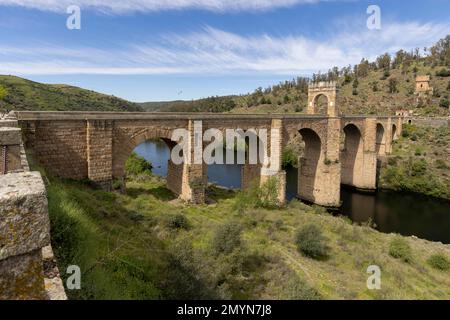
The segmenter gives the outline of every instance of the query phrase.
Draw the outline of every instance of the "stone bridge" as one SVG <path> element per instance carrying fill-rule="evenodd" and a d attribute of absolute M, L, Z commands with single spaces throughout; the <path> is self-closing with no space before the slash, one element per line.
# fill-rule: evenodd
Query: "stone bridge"
<path fill-rule="evenodd" d="M 330 101 L 330 113 L 322 115 L 256 115 L 252 114 L 146 113 L 54 112 L 16 112 L 17 117 L 24 136 L 26 147 L 32 149 L 36 160 L 52 173 L 60 177 L 79 180 L 88 179 L 109 190 L 114 179 L 123 180 L 125 176 L 125 162 L 137 145 L 151 139 L 162 139 L 171 149 L 177 144 L 171 140 L 173 130 L 184 128 L 189 130 L 193 144 L 195 133 L 194 122 L 202 121 L 203 131 L 214 128 L 224 131 L 228 129 L 266 129 L 269 133 L 276 128 L 282 133 L 276 141 L 271 141 L 269 146 L 270 156 L 280 159 L 287 143 L 296 135 L 300 134 L 305 144 L 305 151 L 299 162 L 298 198 L 324 206 L 338 206 L 340 202 L 340 185 L 344 184 L 363 189 L 376 189 L 377 159 L 391 153 L 393 141 L 402 130 L 402 117 L 361 116 L 357 117 L 336 116 L 335 101 Z M 205 199 L 205 190 L 207 183 L 207 165 L 191 164 L 176 165 L 169 160 L 167 179 L 167 187 L 184 200 L 201 204 Z M 279 199 L 282 204 L 285 200 L 286 176 L 281 166 L 269 169 L 259 165 L 245 164 L 242 170 L 242 187 L 247 188 L 251 182 L 264 183 L 268 177 L 276 177 L 279 188 Z M 314 98 L 310 103 L 310 113 L 314 113 Z"/>

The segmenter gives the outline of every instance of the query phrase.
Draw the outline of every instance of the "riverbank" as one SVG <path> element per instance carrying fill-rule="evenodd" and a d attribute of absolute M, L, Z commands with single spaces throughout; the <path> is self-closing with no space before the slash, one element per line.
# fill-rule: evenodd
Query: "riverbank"
<path fill-rule="evenodd" d="M 139 175 L 127 182 L 127 194 L 107 193 L 81 183 L 64 181 L 49 177 L 48 193 L 52 230 L 52 242 L 61 270 L 72 264 L 79 265 L 82 271 L 82 290 L 67 292 L 71 299 L 199 299 L 203 298 L 224 299 L 450 299 L 450 271 L 437 269 L 430 259 L 434 254 L 450 261 L 450 246 L 418 239 L 380 233 L 369 227 L 352 224 L 348 219 L 330 216 L 324 209 L 293 201 L 284 209 L 267 209 L 254 207 L 247 195 L 214 188 L 208 190 L 208 197 L 213 200 L 210 205 L 191 206 L 178 201 L 165 187 L 164 179 L 147 175 Z M 310 248 L 302 248 L 299 233 L 311 225 L 317 226 L 320 231 L 306 232 L 324 255 L 317 256 L 308 254 Z M 382 290 L 369 290 L 366 286 L 369 265 L 379 265 L 382 271 Z M 399 239 L 411 250 L 407 262 L 393 251 L 393 243 Z"/>
<path fill-rule="evenodd" d="M 379 188 L 390 190 L 412 192 L 442 199 L 450 200 L 450 163 L 448 162 L 450 158 L 450 126 L 444 126 L 436 128 L 432 127 L 411 125 L 404 125 L 401 137 L 394 143 L 392 155 L 388 156 L 385 163 L 381 168 L 379 184 Z"/>

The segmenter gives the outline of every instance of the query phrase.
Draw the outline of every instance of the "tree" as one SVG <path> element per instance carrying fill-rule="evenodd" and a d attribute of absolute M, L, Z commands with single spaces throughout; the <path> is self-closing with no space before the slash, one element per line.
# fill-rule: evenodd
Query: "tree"
<path fill-rule="evenodd" d="M 8 93 L 7 89 L 2 86 L 0 86 L 0 100 L 4 98 L 4 97 L 8 95 Z"/>
<path fill-rule="evenodd" d="M 398 92 L 397 88 L 398 82 L 397 78 L 393 76 L 391 76 L 388 80 L 388 84 L 389 92 L 392 93 L 396 93 Z"/>
<path fill-rule="evenodd" d="M 1 107 L 3 103 L 2 102 L 2 101 L 4 98 L 5 97 L 9 94 L 8 93 L 7 89 L 2 86 L 0 86 L 0 107 Z"/>
<path fill-rule="evenodd" d="M 391 58 L 389 54 L 387 53 L 385 53 L 377 58 L 377 63 L 378 69 L 382 69 L 389 70 L 391 65 Z"/>

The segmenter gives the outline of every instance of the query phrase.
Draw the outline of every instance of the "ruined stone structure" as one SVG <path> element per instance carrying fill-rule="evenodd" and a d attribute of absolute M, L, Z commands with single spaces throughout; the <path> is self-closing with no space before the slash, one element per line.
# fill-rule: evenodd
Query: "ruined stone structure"
<path fill-rule="evenodd" d="M 325 97 L 327 101 L 327 112 L 328 116 L 333 117 L 338 117 L 338 109 L 336 104 L 337 94 L 337 84 L 334 80 L 329 82 L 323 82 L 313 83 L 309 85 L 308 92 L 308 97 L 307 114 L 318 114 L 318 99 L 321 97 Z"/>
<path fill-rule="evenodd" d="M 433 94 L 434 89 L 430 86 L 430 76 L 417 76 L 416 79 L 416 85 L 415 94 L 420 98 L 426 97 Z"/>
<path fill-rule="evenodd" d="M 19 122 L 23 130 L 27 147 L 32 148 L 36 159 L 52 173 L 61 177 L 75 179 L 89 179 L 106 189 L 110 189 L 113 181 L 125 179 L 125 162 L 135 148 L 144 141 L 152 139 L 163 139 L 171 150 L 176 144 L 171 138 L 175 129 L 184 128 L 191 132 L 191 144 L 195 144 L 196 129 L 194 125 L 195 121 L 202 121 L 202 131 L 214 128 L 223 132 L 227 129 L 266 129 L 269 135 L 274 128 L 279 129 L 282 134 L 268 146 L 271 154 L 281 160 L 283 149 L 289 140 L 300 133 L 305 143 L 305 155 L 300 161 L 298 197 L 323 206 L 338 206 L 340 202 L 340 187 L 341 183 L 364 189 L 375 189 L 377 156 L 382 156 L 391 152 L 392 142 L 401 131 L 401 118 L 377 117 L 335 117 L 323 115 L 233 115 L 228 114 L 106 113 L 60 112 L 18 112 Z M 167 180 L 167 187 L 184 200 L 196 203 L 204 203 L 207 181 L 207 166 L 203 164 L 186 164 L 176 165 L 169 160 Z M 281 167 L 274 168 L 247 164 L 242 168 L 242 186 L 246 189 L 253 181 L 264 183 L 270 177 L 275 177 L 279 185 L 279 202 L 284 203 L 285 173 Z M 330 114 L 337 112 L 334 104 L 329 106 L 334 109 Z M 345 142 L 341 149 L 341 135 Z"/>
<path fill-rule="evenodd" d="M 11 114 L 0 120 L 0 147 L 2 151 L 0 158 L 1 163 L 0 180 L 0 300 L 7 299 L 66 299 L 64 290 L 50 245 L 50 230 L 45 186 L 39 172 L 30 172 L 22 143 L 22 133 L 16 118 Z"/>

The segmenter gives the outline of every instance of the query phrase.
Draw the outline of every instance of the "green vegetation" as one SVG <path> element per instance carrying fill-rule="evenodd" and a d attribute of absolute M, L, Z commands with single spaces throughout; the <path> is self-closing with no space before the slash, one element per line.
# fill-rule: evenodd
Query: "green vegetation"
<path fill-rule="evenodd" d="M 284 168 L 291 167 L 296 167 L 298 164 L 298 157 L 294 149 L 290 147 L 288 147 L 284 149 L 282 156 L 282 165 Z"/>
<path fill-rule="evenodd" d="M 387 164 L 381 169 L 380 187 L 397 191 L 403 191 L 419 193 L 439 198 L 450 199 L 450 178 L 447 173 L 449 167 L 448 160 L 450 156 L 447 146 L 450 144 L 450 128 L 446 126 L 438 128 L 410 125 L 404 125 L 401 138 L 394 144 L 393 153 L 389 158 Z"/>
<path fill-rule="evenodd" d="M 450 278 L 440 270 L 435 269 L 427 262 L 432 252 L 448 252 L 448 246 L 417 239 L 409 239 L 415 262 L 407 264 L 390 256 L 387 247 L 395 236 L 380 233 L 366 226 L 351 225 L 343 219 L 334 217 L 323 211 L 294 200 L 284 209 L 245 208 L 241 211 L 236 210 L 237 197 L 234 193 L 213 189 L 208 192 L 213 204 L 196 206 L 186 205 L 179 201 L 167 190 L 163 179 L 148 174 L 129 178 L 125 194 L 103 192 L 86 184 L 47 177 L 53 246 L 63 278 L 67 277 L 64 271 L 68 265 L 78 264 L 82 271 L 82 290 L 67 291 L 71 299 L 299 299 L 442 299 L 450 297 Z M 317 225 L 330 248 L 327 259 L 311 259 L 298 252 L 296 240 L 297 231 Z M 381 266 L 383 271 L 383 289 L 379 291 L 366 290 L 366 268 L 373 264 Z"/>
<path fill-rule="evenodd" d="M 142 174 L 151 174 L 152 166 L 149 162 L 142 157 L 133 152 L 131 156 L 127 159 L 125 166 L 126 174 L 136 176 Z"/>
<path fill-rule="evenodd" d="M 11 110 L 57 111 L 142 111 L 141 106 L 116 97 L 102 94 L 92 91 L 66 85 L 55 85 L 43 84 L 12 76 L 0 76 L 0 87 L 9 94 L 2 96 L 0 91 L 0 107 Z"/>
<path fill-rule="evenodd" d="M 228 254 L 232 253 L 235 249 L 239 249 L 242 244 L 241 235 L 243 228 L 239 223 L 235 221 L 231 221 L 219 226 L 215 232 L 214 236 L 212 240 L 212 246 L 214 251 L 217 255 L 222 254 Z"/>
<path fill-rule="evenodd" d="M 261 187 L 256 183 L 252 183 L 248 189 L 244 191 L 239 191 L 236 196 L 236 201 L 234 205 L 234 209 L 239 212 L 243 212 L 248 209 L 254 209 L 258 208 L 273 209 L 279 207 L 278 194 L 278 184 L 276 178 L 269 178 Z"/>
<path fill-rule="evenodd" d="M 189 228 L 189 222 L 185 215 L 181 214 L 172 214 L 174 215 L 169 215 L 167 219 L 167 226 L 169 229 L 176 230 L 181 229 L 188 230 Z"/>
<path fill-rule="evenodd" d="M 434 254 L 427 260 L 428 264 L 437 270 L 446 271 L 450 270 L 450 263 L 446 256 L 442 254 Z"/>
<path fill-rule="evenodd" d="M 328 239 L 323 236 L 321 231 L 319 227 L 310 223 L 309 225 L 304 226 L 297 232 L 296 237 L 296 242 L 298 250 L 306 256 L 315 259 L 321 259 L 326 258 L 329 254 L 329 248 L 327 244 Z"/>
<path fill-rule="evenodd" d="M 412 251 L 410 246 L 406 240 L 401 238 L 398 238 L 391 241 L 389 249 L 389 254 L 393 257 L 401 260 L 408 263 L 412 261 L 413 257 L 412 256 Z"/>
<path fill-rule="evenodd" d="M 291 300 L 320 300 L 323 298 L 318 291 L 303 280 L 299 278 L 294 278 L 288 282 L 285 291 L 285 298 Z"/>

